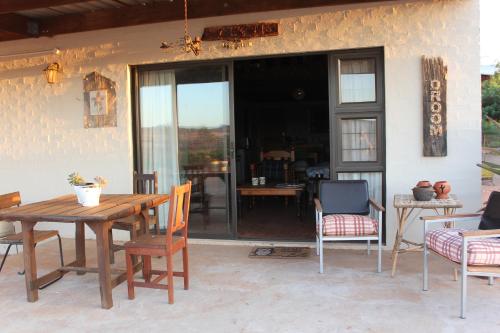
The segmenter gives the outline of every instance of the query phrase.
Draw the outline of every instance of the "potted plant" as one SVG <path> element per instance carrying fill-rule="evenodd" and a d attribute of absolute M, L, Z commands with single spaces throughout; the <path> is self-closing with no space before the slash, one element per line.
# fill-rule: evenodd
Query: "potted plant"
<path fill-rule="evenodd" d="M 68 176 L 68 180 L 69 184 L 73 186 L 75 190 L 77 196 L 78 202 L 83 206 L 90 207 L 99 205 L 99 201 L 101 192 L 103 187 L 106 186 L 107 182 L 103 177 L 97 176 L 94 178 L 94 182 L 88 182 L 77 172 L 73 172 Z"/>

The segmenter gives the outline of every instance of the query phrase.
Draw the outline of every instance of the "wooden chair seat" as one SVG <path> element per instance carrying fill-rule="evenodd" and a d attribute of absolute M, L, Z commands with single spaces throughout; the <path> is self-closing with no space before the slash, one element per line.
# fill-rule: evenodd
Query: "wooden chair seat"
<path fill-rule="evenodd" d="M 168 249 L 167 244 L 167 235 L 161 235 L 147 234 L 139 236 L 136 240 L 125 243 L 124 246 L 128 249 L 139 248 L 160 249 L 164 251 Z M 172 248 L 173 252 L 180 248 L 184 247 L 185 243 L 185 238 L 180 236 L 172 236 Z"/>
<path fill-rule="evenodd" d="M 34 233 L 34 242 L 35 244 L 50 238 L 58 236 L 58 231 L 54 230 L 35 230 Z M 0 240 L 0 244 L 5 244 L 22 245 L 23 241 L 22 233 L 19 233 L 15 234 L 9 235 L 1 239 Z"/>
<path fill-rule="evenodd" d="M 134 226 L 137 231 L 140 227 L 140 222 L 137 218 L 136 216 L 130 216 L 124 219 L 116 220 L 113 224 L 112 228 L 115 229 L 123 230 L 127 231 L 132 230 Z"/>
<path fill-rule="evenodd" d="M 133 229 L 134 226 L 137 231 L 140 227 L 140 221 L 137 216 L 129 216 L 129 217 L 122 219 L 116 220 L 113 225 L 113 229 L 116 229 L 128 231 L 132 229 Z M 157 218 L 153 215 L 150 215 L 149 225 L 155 225 L 156 223 L 155 218 Z"/>
<path fill-rule="evenodd" d="M 34 230 L 34 243 L 35 245 L 40 242 L 53 237 L 57 237 L 58 239 L 60 262 L 61 266 L 64 266 L 64 262 L 61 238 L 57 230 Z M 11 234 L 0 238 L 0 244 L 8 245 L 4 255 L 0 263 L 0 272 L 1 272 L 8 256 L 10 250 L 12 246 L 23 245 L 23 233 L 18 233 L 16 234 Z M 11 193 L 0 195 L 0 209 L 6 209 L 15 206 L 20 206 L 21 202 L 21 197 L 19 191 Z M 40 290 L 52 284 L 62 278 L 62 275 L 49 281 L 38 287 Z M 18 272 L 18 274 L 24 274 L 24 270 L 23 272 Z"/>

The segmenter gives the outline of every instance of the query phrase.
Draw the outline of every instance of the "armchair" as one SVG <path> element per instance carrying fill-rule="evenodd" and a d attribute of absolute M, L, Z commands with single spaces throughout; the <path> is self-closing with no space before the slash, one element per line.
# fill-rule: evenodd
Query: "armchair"
<path fill-rule="evenodd" d="M 483 276 L 489 278 L 489 284 L 493 285 L 494 277 L 500 277 L 500 232 L 500 192 L 492 192 L 482 214 L 468 214 L 445 216 L 420 217 L 424 222 L 424 247 L 423 258 L 424 262 L 423 283 L 423 290 L 428 291 L 428 258 L 430 251 L 448 260 L 461 267 L 461 306 L 460 317 L 465 319 L 467 291 L 467 276 Z M 436 223 L 461 222 L 476 222 L 480 221 L 479 230 L 450 229 L 448 228 L 429 231 L 429 225 Z"/>
<path fill-rule="evenodd" d="M 366 180 L 347 180 L 345 181 L 321 181 L 319 187 L 319 198 L 314 199 L 316 210 L 316 242 L 317 254 L 320 258 L 320 273 L 323 273 L 323 243 L 327 241 L 347 241 L 358 240 L 367 241 L 368 251 L 370 255 L 371 240 L 378 241 L 378 251 L 377 272 L 381 272 L 382 228 L 382 212 L 386 211 L 381 205 L 369 198 L 368 189 L 368 184 Z M 371 208 L 376 218 L 370 217 Z"/>

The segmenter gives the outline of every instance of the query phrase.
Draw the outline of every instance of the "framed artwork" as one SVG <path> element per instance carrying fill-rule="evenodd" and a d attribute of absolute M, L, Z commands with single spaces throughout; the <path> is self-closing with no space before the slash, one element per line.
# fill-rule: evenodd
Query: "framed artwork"
<path fill-rule="evenodd" d="M 115 82 L 103 76 L 96 72 L 93 72 L 85 77 L 83 81 L 84 91 L 84 128 L 117 127 L 116 101 Z"/>
<path fill-rule="evenodd" d="M 107 90 L 102 89 L 100 90 L 94 90 L 89 92 L 90 96 L 90 113 L 89 113 L 91 116 L 106 115 L 108 110 L 107 109 Z"/>

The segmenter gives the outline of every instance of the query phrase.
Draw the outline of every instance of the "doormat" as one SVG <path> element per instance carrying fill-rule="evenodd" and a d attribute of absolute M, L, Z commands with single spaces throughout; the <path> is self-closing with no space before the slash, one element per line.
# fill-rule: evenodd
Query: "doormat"
<path fill-rule="evenodd" d="M 306 258 L 310 256 L 310 248 L 306 247 L 254 247 L 249 254 L 249 258 L 268 258 L 277 259 L 300 258 Z"/>

